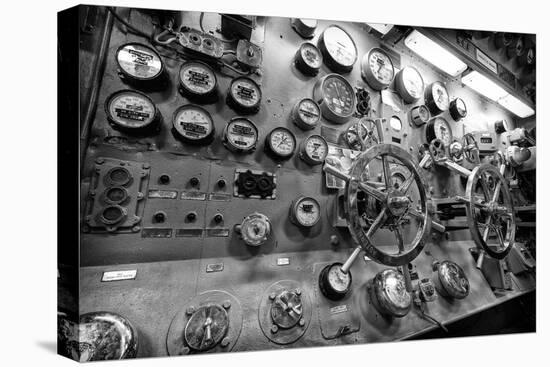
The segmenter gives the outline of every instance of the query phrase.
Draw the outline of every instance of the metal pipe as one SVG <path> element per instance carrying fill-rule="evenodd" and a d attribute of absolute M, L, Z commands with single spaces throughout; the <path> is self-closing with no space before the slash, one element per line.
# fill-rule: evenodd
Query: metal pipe
<path fill-rule="evenodd" d="M 359 245 L 358 247 L 356 247 L 352 254 L 349 257 L 343 265 L 341 269 L 341 271 L 347 274 L 349 271 L 354 262 L 359 255 L 361 253 L 362 249 Z"/>

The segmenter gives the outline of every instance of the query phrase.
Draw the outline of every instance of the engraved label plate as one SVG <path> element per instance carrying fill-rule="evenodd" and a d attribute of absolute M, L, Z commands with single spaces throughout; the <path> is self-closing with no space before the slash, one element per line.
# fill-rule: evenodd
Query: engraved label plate
<path fill-rule="evenodd" d="M 347 305 L 343 304 L 345 305 L 341 305 L 330 308 L 330 313 L 334 315 L 334 314 L 338 314 L 343 313 L 348 311 L 348 309 Z"/>
<path fill-rule="evenodd" d="M 145 238 L 168 238 L 172 237 L 172 229 L 170 228 L 143 228 L 142 233 L 142 237 Z"/>
<path fill-rule="evenodd" d="M 175 236 L 178 237 L 202 237 L 204 229 L 200 228 L 185 228 L 183 229 L 177 229 L 176 232 Z"/>
<path fill-rule="evenodd" d="M 206 199 L 206 194 L 205 192 L 191 191 L 185 191 L 181 193 L 181 199 L 184 200 L 190 200 L 205 201 Z"/>
<path fill-rule="evenodd" d="M 285 257 L 283 258 L 277 258 L 277 266 L 285 266 L 290 264 L 290 258 Z"/>
<path fill-rule="evenodd" d="M 228 237 L 230 232 L 231 231 L 227 228 L 209 228 L 211 229 L 206 229 L 206 237 Z"/>
<path fill-rule="evenodd" d="M 207 264 L 206 268 L 206 272 L 208 273 L 215 272 L 220 272 L 224 270 L 224 264 L 222 263 L 216 263 L 212 264 Z"/>
<path fill-rule="evenodd" d="M 103 282 L 107 282 L 125 280 L 132 280 L 136 278 L 137 273 L 137 269 L 133 269 L 135 270 L 124 270 L 112 271 L 104 272 L 101 281 Z"/>
<path fill-rule="evenodd" d="M 152 189 L 148 191 L 148 198 L 169 199 L 176 199 L 177 197 L 177 191 L 173 190 L 158 190 Z"/>

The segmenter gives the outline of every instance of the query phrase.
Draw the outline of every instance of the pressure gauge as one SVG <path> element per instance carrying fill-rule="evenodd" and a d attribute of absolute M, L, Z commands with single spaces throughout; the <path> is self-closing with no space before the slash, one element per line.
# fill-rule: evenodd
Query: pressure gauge
<path fill-rule="evenodd" d="M 312 38 L 314 35 L 318 23 L 319 22 L 315 19 L 295 18 L 291 18 L 291 24 L 292 28 L 303 38 Z"/>
<path fill-rule="evenodd" d="M 433 117 L 449 109 L 449 97 L 448 92 L 445 86 L 442 82 L 436 81 L 427 86 L 425 90 L 424 95 L 425 103 Z"/>
<path fill-rule="evenodd" d="M 321 213 L 320 206 L 319 202 L 315 199 L 310 197 L 300 196 L 292 202 L 290 209 L 290 219 L 292 223 L 301 227 L 312 227 L 320 221 Z"/>
<path fill-rule="evenodd" d="M 299 154 L 300 158 L 310 165 L 317 165 L 323 163 L 328 154 L 328 145 L 326 141 L 322 136 L 313 134 L 309 136 L 302 141 L 300 145 L 300 152 Z"/>
<path fill-rule="evenodd" d="M 376 47 L 371 49 L 368 53 L 363 56 L 361 63 L 361 73 L 362 77 L 372 89 L 379 90 L 387 88 L 392 81 L 395 73 L 393 64 L 388 54 L 381 49 Z"/>
<path fill-rule="evenodd" d="M 451 143 L 453 138 L 452 131 L 451 127 L 447 120 L 441 117 L 436 117 L 427 123 L 426 130 L 426 138 L 428 143 L 437 138 L 441 140 L 445 146 L 449 146 Z"/>
<path fill-rule="evenodd" d="M 259 111 L 262 94 L 259 85 L 253 80 L 247 77 L 239 77 L 232 80 L 227 96 L 227 102 L 230 107 L 242 113 L 254 113 Z"/>
<path fill-rule="evenodd" d="M 304 98 L 296 103 L 291 112 L 292 120 L 300 129 L 305 130 L 310 130 L 316 128 L 319 123 L 321 117 L 321 113 L 320 106 L 312 99 L 308 98 Z"/>
<path fill-rule="evenodd" d="M 430 113 L 428 108 L 424 105 L 420 105 L 415 107 L 411 109 L 411 119 L 415 126 L 419 127 L 425 124 L 429 121 L 430 117 Z"/>
<path fill-rule="evenodd" d="M 433 277 L 434 284 L 437 290 L 442 296 L 457 299 L 462 299 L 468 296 L 470 288 L 469 282 L 463 269 L 456 263 L 449 261 L 443 261 L 440 263 L 435 263 L 433 267 L 434 269 Z"/>
<path fill-rule="evenodd" d="M 125 77 L 133 81 L 139 81 L 143 82 L 156 80 L 160 78 L 164 70 L 164 64 L 158 53 L 150 47 L 139 43 L 128 43 L 119 47 L 116 53 L 116 60 L 120 73 Z"/>
<path fill-rule="evenodd" d="M 296 139 L 293 133 L 289 130 L 283 127 L 277 127 L 270 132 L 266 138 L 265 143 L 265 147 L 266 151 L 270 153 L 277 158 L 286 159 L 292 156 L 295 150 L 296 146 Z"/>
<path fill-rule="evenodd" d="M 131 133 L 144 133 L 156 130 L 160 127 L 158 123 L 160 119 L 160 114 L 152 100 L 146 95 L 140 92 L 132 90 L 121 90 L 114 93 L 108 97 L 105 103 L 105 110 L 108 120 L 114 128 Z"/>
<path fill-rule="evenodd" d="M 467 108 L 465 102 L 461 98 L 457 98 L 450 102 L 449 108 L 449 112 L 452 118 L 456 121 L 458 121 L 466 117 L 467 113 Z"/>
<path fill-rule="evenodd" d="M 350 35 L 340 27 L 335 25 L 331 25 L 325 29 L 319 38 L 318 45 L 323 55 L 324 60 L 328 67 L 335 72 L 342 73 L 346 73 L 351 71 L 358 57 L 356 45 Z"/>
<path fill-rule="evenodd" d="M 494 123 L 495 132 L 498 134 L 502 134 L 503 133 L 511 130 L 511 128 L 509 122 L 506 120 L 499 120 Z"/>
<path fill-rule="evenodd" d="M 296 67 L 304 74 L 308 75 L 313 76 L 317 75 L 321 67 L 323 60 L 322 54 L 318 48 L 312 43 L 306 42 L 301 45 L 297 52 L 295 56 L 294 62 Z"/>
<path fill-rule="evenodd" d="M 352 280 L 351 272 L 342 272 L 342 263 L 333 263 L 324 267 L 319 276 L 319 287 L 323 295 L 327 298 L 334 301 L 341 300 L 350 291 Z"/>
<path fill-rule="evenodd" d="M 251 120 L 241 117 L 235 117 L 228 122 L 224 130 L 223 137 L 223 142 L 227 149 L 233 152 L 240 153 L 249 153 L 255 150 L 258 138 L 258 129 Z"/>
<path fill-rule="evenodd" d="M 348 121 L 355 111 L 356 101 L 356 96 L 353 88 L 349 82 L 343 77 L 337 74 L 328 74 L 317 81 L 314 87 L 313 98 L 320 106 L 323 117 L 332 122 L 342 124 Z"/>
<path fill-rule="evenodd" d="M 379 144 L 379 136 L 378 129 L 376 124 L 372 119 L 364 118 L 350 126 L 345 134 L 345 140 L 347 144 L 351 149 L 359 151 L 363 151 L 375 145 Z"/>
<path fill-rule="evenodd" d="M 392 269 L 386 269 L 376 274 L 369 288 L 370 297 L 373 304 L 378 311 L 382 314 L 393 317 L 403 317 L 408 313 L 411 307 L 411 303 L 412 299 L 411 295 L 406 291 L 405 278 L 399 271 Z"/>
<path fill-rule="evenodd" d="M 213 69 L 208 65 L 202 62 L 196 61 L 191 61 L 183 64 L 180 69 L 179 73 L 180 85 L 180 89 L 183 94 L 189 97 L 194 97 L 201 100 L 207 99 L 215 94 L 217 83 L 217 79 Z"/>
<path fill-rule="evenodd" d="M 236 226 L 236 230 L 240 233 L 241 237 L 246 244 L 250 246 L 259 246 L 266 242 L 269 237 L 271 233 L 271 224 L 268 217 L 261 213 L 255 212 L 245 218 L 241 224 Z"/>
<path fill-rule="evenodd" d="M 180 107 L 176 110 L 173 116 L 173 130 L 175 133 L 176 137 L 188 143 L 195 144 L 200 144 L 209 143 L 213 138 L 215 130 L 214 123 L 210 113 L 201 107 L 189 104 Z"/>
<path fill-rule="evenodd" d="M 411 66 L 406 66 L 396 74 L 396 78 L 395 85 L 396 89 L 399 94 L 406 103 L 412 103 L 416 101 L 421 97 L 424 90 L 424 83 L 423 79 L 421 75 L 417 69 Z"/>

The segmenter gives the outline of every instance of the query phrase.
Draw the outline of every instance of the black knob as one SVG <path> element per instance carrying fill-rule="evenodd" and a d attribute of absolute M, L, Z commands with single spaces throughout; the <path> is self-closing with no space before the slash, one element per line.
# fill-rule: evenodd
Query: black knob
<path fill-rule="evenodd" d="M 187 220 L 193 222 L 191 221 L 195 221 L 196 217 L 196 213 L 194 212 L 189 212 L 187 215 Z"/>
<path fill-rule="evenodd" d="M 170 176 L 166 174 L 164 174 L 159 177 L 159 182 L 162 184 L 168 184 L 170 181 Z"/>
<path fill-rule="evenodd" d="M 217 186 L 220 188 L 224 188 L 226 185 L 226 181 L 223 179 L 219 179 L 217 183 Z"/>
<path fill-rule="evenodd" d="M 223 215 L 219 213 L 215 215 L 214 218 L 215 223 L 219 223 L 218 224 L 222 222 L 223 220 Z"/>
<path fill-rule="evenodd" d="M 194 187 L 198 186 L 200 182 L 200 180 L 196 177 L 192 177 L 189 182 L 190 182 L 190 184 Z"/>
<path fill-rule="evenodd" d="M 155 222 L 159 223 L 163 223 L 164 222 L 166 218 L 166 214 L 162 212 L 158 212 L 154 214 L 154 218 Z"/>

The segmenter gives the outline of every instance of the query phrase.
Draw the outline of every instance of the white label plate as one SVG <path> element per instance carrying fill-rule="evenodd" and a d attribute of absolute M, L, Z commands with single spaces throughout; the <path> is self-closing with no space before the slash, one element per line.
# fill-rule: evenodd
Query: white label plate
<path fill-rule="evenodd" d="M 135 270 L 123 270 L 104 272 L 102 278 L 101 282 L 107 282 L 125 280 L 132 280 L 136 278 L 137 273 L 137 269 L 133 269 Z"/>

